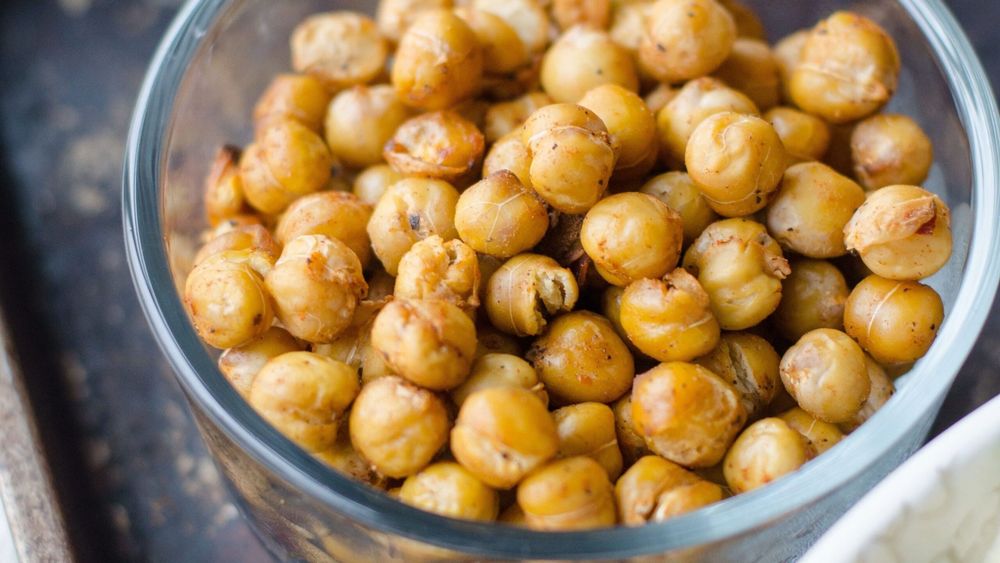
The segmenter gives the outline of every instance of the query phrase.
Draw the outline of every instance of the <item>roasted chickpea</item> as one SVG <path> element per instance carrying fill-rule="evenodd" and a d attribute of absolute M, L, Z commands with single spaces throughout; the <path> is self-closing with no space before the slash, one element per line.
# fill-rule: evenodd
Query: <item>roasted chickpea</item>
<path fill-rule="evenodd" d="M 198 265 L 206 259 L 215 254 L 226 251 L 253 250 L 261 252 L 270 257 L 272 262 L 276 261 L 280 254 L 281 249 L 268 230 L 258 224 L 236 226 L 212 238 L 199 250 L 194 259 L 193 265 Z"/>
<path fill-rule="evenodd" d="M 803 259 L 792 263 L 790 275 L 782 282 L 782 299 L 772 319 L 774 327 L 786 338 L 792 341 L 796 341 L 808 332 L 820 328 L 843 329 L 844 307 L 850 292 L 846 280 L 837 267 L 827 261 Z"/>
<path fill-rule="evenodd" d="M 310 75 L 280 74 L 273 79 L 256 104 L 253 111 L 253 118 L 255 129 L 260 132 L 273 121 L 289 119 L 297 121 L 318 134 L 322 131 L 324 118 L 331 96 L 329 92 L 321 81 Z"/>
<path fill-rule="evenodd" d="M 292 65 L 296 72 L 307 73 L 317 78 L 331 91 L 371 81 L 382 71 L 386 61 L 388 48 L 374 21 L 359 12 L 337 11 L 311 16 L 298 25 L 293 32 L 291 38 Z"/>
<path fill-rule="evenodd" d="M 816 329 L 806 334 L 786 352 L 781 361 L 780 368 L 781 377 L 785 387 L 802 409 L 821 420 L 832 423 L 846 422 L 855 416 L 869 395 L 870 385 L 864 353 L 855 341 L 841 331 L 830 329 Z"/>
<path fill-rule="evenodd" d="M 519 387 L 501 386 L 478 390 L 467 397 L 461 407 L 455 427 L 451 434 L 451 449 L 457 460 L 477 477 L 492 487 L 506 489 L 513 487 L 526 475 L 556 455 L 560 444 L 554 420 L 543 404 L 533 392 Z"/>
<path fill-rule="evenodd" d="M 952 236 L 950 226 L 950 212 L 947 206 L 937 195 L 916 186 L 899 185 L 886 187 L 871 193 L 863 205 L 859 207 L 844 229 L 846 248 L 858 253 L 866 265 L 873 273 L 889 279 L 914 280 L 926 278 L 941 269 L 951 256 Z"/>
<path fill-rule="evenodd" d="M 807 257 L 816 258 L 830 258 L 840 256 L 847 252 L 844 242 L 844 227 L 865 200 L 864 190 L 850 179 L 839 174 L 827 165 L 817 162 L 805 162 L 788 167 L 781 181 L 780 188 L 767 210 L 767 225 L 771 234 L 782 246 Z"/>
<path fill-rule="evenodd" d="M 561 315 L 551 323 L 545 333 L 533 343 L 527 354 L 527 359 L 532 363 L 551 396 L 564 404 L 589 401 L 609 403 L 621 397 L 630 388 L 634 374 L 634 361 L 630 352 L 607 319 L 591 312 L 579 311 Z"/>
<path fill-rule="evenodd" d="M 547 231 L 549 222 L 547 209 L 535 193 L 524 186 L 515 174 L 506 169 L 491 174 L 462 193 L 457 204 L 455 216 L 455 225 L 460 237 L 476 251 L 502 258 L 507 258 L 530 249 L 540 242 Z"/>
<path fill-rule="evenodd" d="M 356 176 L 353 183 L 352 192 L 363 202 L 373 206 L 377 204 L 381 197 L 391 185 L 404 178 L 404 176 L 395 171 L 387 164 L 377 164 L 366 168 Z"/>
<path fill-rule="evenodd" d="M 552 0 L 551 10 L 554 18 L 562 30 L 566 31 L 575 26 L 584 26 L 596 29 L 604 29 L 608 27 L 611 15 L 611 0 Z"/>
<path fill-rule="evenodd" d="M 736 37 L 736 28 L 734 20 L 727 10 L 714 0 L 658 0 L 650 10 L 638 51 L 639 60 L 643 69 L 662 82 L 677 83 L 707 75 L 719 67 L 729 56 Z"/>
<path fill-rule="evenodd" d="M 767 43 L 759 39 L 737 38 L 733 44 L 729 55 L 713 74 L 730 86 L 744 93 L 763 111 L 776 106 L 780 100 L 780 81 L 777 61 Z"/>
<path fill-rule="evenodd" d="M 660 361 L 688 361 L 711 351 L 718 341 L 721 328 L 711 312 L 709 296 L 694 277 L 683 269 L 677 269 L 660 279 L 639 279 L 628 285 L 621 299 L 620 319 L 628 339 L 642 352 Z"/>
<path fill-rule="evenodd" d="M 291 204 L 280 218 L 275 230 L 275 236 L 281 244 L 286 245 L 296 238 L 303 235 L 323 235 L 343 242 L 356 254 L 363 268 L 369 263 L 371 253 L 369 237 L 366 228 L 373 211 L 372 206 L 361 201 L 351 193 L 332 191 L 325 191 L 302 197 Z"/>
<path fill-rule="evenodd" d="M 765 113 L 763 117 L 774 127 L 785 148 L 790 160 L 795 162 L 820 160 L 824 157 L 830 144 L 831 138 L 830 128 L 822 119 L 789 107 L 775 107 Z"/>
<path fill-rule="evenodd" d="M 374 380 L 364 385 L 351 410 L 349 425 L 352 444 L 376 469 L 379 473 L 388 477 L 400 478 L 415 474 L 426 466 L 447 441 L 449 428 L 448 414 L 444 403 L 432 392 L 413 385 L 398 377 L 386 376 Z"/>
<path fill-rule="evenodd" d="M 647 93 L 644 100 L 649 110 L 655 115 L 678 94 L 678 90 L 667 84 L 660 83 L 652 90 Z"/>
<path fill-rule="evenodd" d="M 299 351 L 303 348 L 289 333 L 279 327 L 272 327 L 260 336 L 240 346 L 228 349 L 219 357 L 218 364 L 221 371 L 237 392 L 246 399 L 249 395 L 253 380 L 268 361 L 287 352 Z"/>
<path fill-rule="evenodd" d="M 359 168 L 381 163 L 383 148 L 399 127 L 409 116 L 409 111 L 398 99 L 392 87 L 388 85 L 364 86 L 359 85 L 343 91 L 336 95 L 331 102 L 325 118 L 325 139 L 332 153 L 346 165 Z"/>
<path fill-rule="evenodd" d="M 521 254 L 507 261 L 489 280 L 486 292 L 485 308 L 491 323 L 500 330 L 516 336 L 532 336 L 540 334 L 544 328 L 548 317 L 563 311 L 571 311 L 579 295 L 577 282 L 571 271 L 562 267 L 554 260 L 546 256 L 531 254 Z"/>
<path fill-rule="evenodd" d="M 607 134 L 607 127 L 597 114 L 585 107 L 570 103 L 553 103 L 541 107 L 528 116 L 521 127 L 521 141 L 530 148 L 538 137 L 552 130 L 565 127 L 574 127 L 581 128 L 594 133 Z"/>
<path fill-rule="evenodd" d="M 388 273 L 395 276 L 401 259 L 415 243 L 435 234 L 448 241 L 458 236 L 454 226 L 454 214 L 459 194 L 449 183 L 439 180 L 419 178 L 406 178 L 391 185 L 376 206 L 367 228 L 374 252 Z"/>
<path fill-rule="evenodd" d="M 241 214 L 246 211 L 246 205 L 242 179 L 239 172 L 240 149 L 230 146 L 223 146 L 218 149 L 210 170 L 204 181 L 204 207 L 209 224 L 214 227 L 227 219 Z"/>
<path fill-rule="evenodd" d="M 531 187 L 530 178 L 530 171 L 531 157 L 527 147 L 521 140 L 521 133 L 518 129 L 498 139 L 492 146 L 484 159 L 482 175 L 485 179 L 503 170 L 508 170 L 518 178 L 525 187 Z"/>
<path fill-rule="evenodd" d="M 614 176 L 616 180 L 630 180 L 644 177 L 656 162 L 659 151 L 655 116 L 646 106 L 644 101 L 635 93 L 616 84 L 605 84 L 589 90 L 580 100 L 579 104 L 595 113 L 604 123 L 612 139 L 612 144 L 620 147 L 615 166 Z"/>
<path fill-rule="evenodd" d="M 820 420 L 799 407 L 795 407 L 777 416 L 790 427 L 803 436 L 808 445 L 817 455 L 823 453 L 845 437 L 837 425 Z"/>
<path fill-rule="evenodd" d="M 470 371 L 476 347 L 475 327 L 469 316 L 456 306 L 446 301 L 417 299 L 395 299 L 380 311 L 373 324 L 371 337 L 372 345 L 383 357 L 394 372 L 416 384 L 432 390 L 446 390 L 456 387 L 464 381 Z"/>
<path fill-rule="evenodd" d="M 801 29 L 784 37 L 774 45 L 773 51 L 778 67 L 782 96 L 787 103 L 792 101 L 790 89 L 792 74 L 801 59 L 802 50 L 810 34 L 810 29 Z"/>
<path fill-rule="evenodd" d="M 497 493 L 459 464 L 452 462 L 440 462 L 431 465 L 406 479 L 400 490 L 399 498 L 404 502 L 420 509 L 450 517 L 469 520 L 494 521 L 498 515 L 499 501 Z"/>
<path fill-rule="evenodd" d="M 487 353 L 477 357 L 467 378 L 462 384 L 451 391 L 450 396 L 457 406 L 461 407 L 470 395 L 482 389 L 496 387 L 509 386 L 523 388 L 533 392 L 547 406 L 548 396 L 543 384 L 541 384 L 533 367 L 526 361 L 515 355 L 507 353 Z"/>
<path fill-rule="evenodd" d="M 633 418 L 637 431 L 645 440 L 650 449 L 669 460 L 688 467 L 709 467 L 719 462 L 745 422 L 747 414 L 741 403 L 739 393 L 728 383 L 704 367 L 684 362 L 669 362 L 660 365 L 636 377 L 632 393 Z"/>
<path fill-rule="evenodd" d="M 767 484 L 799 468 L 815 455 L 805 438 L 784 421 L 777 418 L 765 418 L 752 424 L 742 432 L 726 455 L 724 466 L 724 473 L 729 487 L 737 494 L 751 491 Z"/>
<path fill-rule="evenodd" d="M 267 288 L 274 300 L 276 313 L 283 325 L 292 335 L 309 342 L 328 342 L 349 326 L 358 303 L 367 294 L 367 284 L 363 276 L 361 264 L 353 251 L 341 241 L 321 235 L 302 235 L 288 242 L 274 267 L 265 278 Z"/>
<path fill-rule="evenodd" d="M 591 89 L 604 84 L 615 84 L 635 93 L 638 89 L 639 83 L 633 60 L 628 52 L 613 41 L 607 32 L 593 28 L 577 26 L 564 33 L 545 54 L 541 68 L 541 84 L 545 91 L 557 102 L 576 103 Z"/>
<path fill-rule="evenodd" d="M 484 132 L 487 144 L 491 144 L 519 128 L 530 115 L 540 108 L 554 103 L 550 96 L 542 92 L 531 92 L 513 100 L 497 103 L 490 106 L 486 113 Z"/>
<path fill-rule="evenodd" d="M 737 29 L 737 36 L 766 41 L 767 37 L 766 31 L 762 22 L 754 10 L 739 0 L 719 0 L 719 2 L 730 14 L 733 18 Z"/>
<path fill-rule="evenodd" d="M 478 294 L 480 279 L 478 261 L 475 251 L 463 242 L 456 239 L 445 242 L 440 236 L 435 235 L 416 243 L 401 259 L 395 283 L 395 297 L 405 299 L 435 299 L 447 301 L 457 306 L 473 317 L 479 304 Z"/>
<path fill-rule="evenodd" d="M 892 380 L 883 368 L 870 357 L 866 355 L 865 359 L 871 386 L 868 397 L 855 417 L 850 420 L 839 425 L 840 429 L 846 432 L 850 432 L 858 428 L 889 400 L 895 391 Z"/>
<path fill-rule="evenodd" d="M 853 12 L 839 11 L 819 23 L 809 34 L 802 48 L 800 59 L 791 74 L 789 92 L 795 105 L 832 123 L 845 123 L 865 117 L 875 112 L 891 98 L 897 86 L 900 63 L 899 54 L 891 37 L 873 21 Z"/>
<path fill-rule="evenodd" d="M 867 189 L 876 189 L 895 184 L 919 185 L 924 182 L 933 163 L 933 151 L 930 139 L 915 121 L 907 116 L 896 114 L 883 114 L 870 117 L 858 123 L 851 134 L 850 144 L 855 173 L 861 184 Z"/>
<path fill-rule="evenodd" d="M 615 424 L 618 443 L 626 466 L 630 466 L 642 457 L 651 453 L 644 439 L 638 433 L 634 425 L 632 409 L 631 393 L 624 396 L 613 404 L 613 412 L 615 416 Z"/>
<path fill-rule="evenodd" d="M 623 467 L 623 458 L 617 442 L 614 412 L 606 404 L 592 402 L 584 402 L 563 407 L 551 412 L 557 427 L 560 445 L 557 458 L 566 458 L 576 456 L 587 456 L 598 462 L 606 471 L 610 480 L 614 481 L 621 474 Z"/>
<path fill-rule="evenodd" d="M 240 160 L 240 174 L 246 199 L 254 208 L 266 214 L 275 214 L 281 212 L 293 201 L 299 197 L 322 189 L 330 179 L 331 169 L 336 162 L 323 141 L 317 134 L 295 120 L 274 121 L 260 133 L 256 142 L 247 147 Z"/>
<path fill-rule="evenodd" d="M 944 316 L 942 300 L 933 288 L 913 281 L 896 281 L 873 275 L 866 278 L 855 287 L 846 301 L 844 317 L 845 330 L 852 337 L 878 362 L 887 365 L 911 363 L 925 355 L 933 342 Z"/>
<path fill-rule="evenodd" d="M 733 386 L 738 393 L 742 404 L 749 418 L 757 418 L 773 401 L 782 387 L 779 372 L 780 358 L 770 343 L 765 339 L 753 334 L 742 332 L 727 332 L 722 335 L 717 345 L 710 353 L 698 359 L 697 363 L 708 369 Z"/>
<path fill-rule="evenodd" d="M 714 210 L 721 215 L 733 217 L 749 215 L 765 207 L 780 182 L 787 164 L 785 150 L 774 128 L 767 122 L 757 117 L 730 112 L 722 112 L 706 118 L 693 132 L 687 144 L 685 160 L 689 174 Z"/>
<path fill-rule="evenodd" d="M 584 530 L 614 525 L 616 517 L 612 484 L 602 466 L 589 457 L 578 456 L 552 462 L 528 476 L 519 486 L 517 492 L 518 504 L 524 512 L 528 527 L 539 530 Z"/>
<path fill-rule="evenodd" d="M 483 57 L 478 38 L 475 33 L 464 20 L 449 11 L 435 10 L 421 14 L 405 32 L 400 40 L 392 70 L 392 83 L 400 100 L 405 104 L 423 110 L 439 110 L 451 106 L 475 94 L 479 90 L 483 68 Z"/>
<path fill-rule="evenodd" d="M 261 217 L 249 211 L 246 213 L 232 216 L 222 220 L 212 228 L 204 230 L 199 237 L 202 243 L 206 244 L 226 233 L 246 227 L 253 226 L 263 226 L 263 222 Z"/>
<path fill-rule="evenodd" d="M 377 3 L 376 16 L 377 27 L 384 36 L 393 42 L 398 43 L 409 26 L 420 16 L 429 11 L 444 10 L 452 8 L 454 0 L 381 0 Z"/>
<path fill-rule="evenodd" d="M 400 174 L 454 181 L 465 177 L 483 157 L 484 137 L 475 125 L 456 113 L 449 111 L 423 113 L 407 121 L 395 131 L 394 135 L 385 146 L 384 155 L 389 164 Z"/>
<path fill-rule="evenodd" d="M 550 206 L 563 213 L 574 214 L 584 213 L 600 200 L 606 190 L 615 165 L 616 156 L 608 134 L 604 132 L 594 132 L 577 126 L 563 126 L 547 131 L 543 131 L 532 137 L 528 145 L 531 161 L 529 169 L 530 185 Z"/>
<path fill-rule="evenodd" d="M 529 62 L 530 54 L 516 31 L 502 18 L 490 12 L 468 8 L 458 8 L 455 13 L 467 23 L 476 35 L 482 50 L 484 70 L 488 73 L 502 74 L 512 72 L 525 65 Z"/>
<path fill-rule="evenodd" d="M 311 352 L 295 351 L 280 355 L 267 362 L 254 379 L 250 390 L 249 401 L 254 410 L 283 434 L 298 445 L 310 452 L 318 452 L 326 450 L 333 446 L 336 440 L 338 427 L 343 414 L 360 391 L 356 371 L 345 364 Z"/>
<path fill-rule="evenodd" d="M 254 250 L 216 252 L 196 266 L 187 277 L 184 292 L 184 301 L 198 335 L 207 343 L 215 348 L 224 349 L 242 345 L 265 333 L 271 327 L 274 316 L 274 306 L 265 288 L 262 277 L 273 266 L 273 256 Z"/>
<path fill-rule="evenodd" d="M 712 223 L 719 219 L 688 174 L 684 172 L 674 171 L 651 177 L 638 191 L 654 196 L 680 215 L 682 220 L 684 244 L 690 244 Z"/>
<path fill-rule="evenodd" d="M 674 463 L 660 457 L 650 455 L 640 459 L 622 475 L 615 485 L 615 491 L 620 521 L 627 526 L 636 526 L 651 522 L 660 522 L 722 500 L 724 496 L 721 487 L 703 479 Z"/>

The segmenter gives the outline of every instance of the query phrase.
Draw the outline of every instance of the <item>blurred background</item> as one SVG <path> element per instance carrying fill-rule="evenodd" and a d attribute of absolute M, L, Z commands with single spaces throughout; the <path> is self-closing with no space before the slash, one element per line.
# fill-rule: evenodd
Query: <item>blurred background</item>
<path fill-rule="evenodd" d="M 40 424 L 42 437 L 69 525 L 70 540 L 83 560 L 228 561 L 268 561 L 267 555 L 244 524 L 199 439 L 180 392 L 146 324 L 135 297 L 124 256 L 120 211 L 120 179 L 124 141 L 132 107 L 149 58 L 181 2 L 177 0 L 6 0 L 0 3 L 0 307 L 5 311 Z M 935 434 L 1000 392 L 1000 307 L 993 314 L 935 424 Z M 1000 1 L 946 0 L 966 29 L 996 87 L 1000 82 Z"/>

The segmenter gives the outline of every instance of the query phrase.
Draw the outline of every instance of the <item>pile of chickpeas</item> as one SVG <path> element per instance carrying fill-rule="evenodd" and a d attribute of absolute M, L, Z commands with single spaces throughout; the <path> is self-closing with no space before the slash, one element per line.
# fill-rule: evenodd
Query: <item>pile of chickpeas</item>
<path fill-rule="evenodd" d="M 856 13 L 839 12 L 770 46 L 753 11 L 731 0 L 382 0 L 375 17 L 341 10 L 308 17 L 291 34 L 292 73 L 276 76 L 253 110 L 254 136 L 248 146 L 220 148 L 206 181 L 204 205 L 210 226 L 186 282 L 184 300 L 199 336 L 222 352 L 218 366 L 238 392 L 276 429 L 329 466 L 429 512 L 546 530 L 569 530 L 662 521 L 761 486 L 800 468 L 867 420 L 893 394 L 893 379 L 928 351 L 944 315 L 941 298 L 921 280 L 943 268 L 951 253 L 950 211 L 938 196 L 921 188 L 933 161 L 931 141 L 907 116 L 879 112 L 896 90 L 901 61 L 893 41 L 877 24 Z"/>

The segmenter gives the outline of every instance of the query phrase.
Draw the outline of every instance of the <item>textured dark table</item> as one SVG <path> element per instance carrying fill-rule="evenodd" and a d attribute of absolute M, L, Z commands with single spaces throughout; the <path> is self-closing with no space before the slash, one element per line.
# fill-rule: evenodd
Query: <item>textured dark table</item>
<path fill-rule="evenodd" d="M 200 442 L 179 391 L 141 315 L 124 261 L 119 208 L 119 186 L 123 143 L 134 98 L 151 53 L 177 7 L 178 0 L 10 0 L 0 3 L 0 294 L 9 312 L 33 396 L 45 424 L 44 435 L 67 508 L 72 538 L 87 560 L 226 561 L 261 562 L 269 559 L 238 515 Z M 959 377 L 934 429 L 938 432 L 1000 391 L 1000 307 L 996 306 L 985 330 Z M 968 30 L 996 85 L 1000 79 L 1000 36 L 995 32 L 1000 2 L 952 0 L 951 5 Z"/>

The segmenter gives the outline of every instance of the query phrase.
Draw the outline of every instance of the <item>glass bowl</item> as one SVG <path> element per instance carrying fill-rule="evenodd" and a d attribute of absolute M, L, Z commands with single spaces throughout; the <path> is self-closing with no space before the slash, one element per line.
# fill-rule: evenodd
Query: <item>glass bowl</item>
<path fill-rule="evenodd" d="M 123 200 L 126 244 L 133 277 L 146 315 L 189 400 L 203 436 L 248 518 L 268 547 L 281 558 L 309 560 L 572 559 L 668 558 L 672 559 L 781 560 L 797 557 L 847 508 L 921 444 L 952 381 L 984 324 L 1000 277 L 997 109 L 983 70 L 965 36 L 947 9 L 937 0 L 871 0 L 852 7 L 880 22 L 897 40 L 904 64 L 900 90 L 889 109 L 909 114 L 922 124 L 934 141 L 936 161 L 927 186 L 946 200 L 953 212 L 954 254 L 948 266 L 930 281 L 945 299 L 947 317 L 931 350 L 899 384 L 899 391 L 866 425 L 801 470 L 766 487 L 661 524 L 578 533 L 539 533 L 516 528 L 459 521 L 421 512 L 330 470 L 277 433 L 251 410 L 217 370 L 214 354 L 197 339 L 178 294 L 202 227 L 201 182 L 217 145 L 251 138 L 250 108 L 273 74 L 288 69 L 288 32 L 308 13 L 339 8 L 372 12 L 375 2 L 324 0 L 277 2 L 266 0 L 189 0 L 181 10 L 156 53 L 138 99 L 127 146 Z M 756 0 L 773 39 L 811 23 L 846 3 L 823 0 Z"/>

